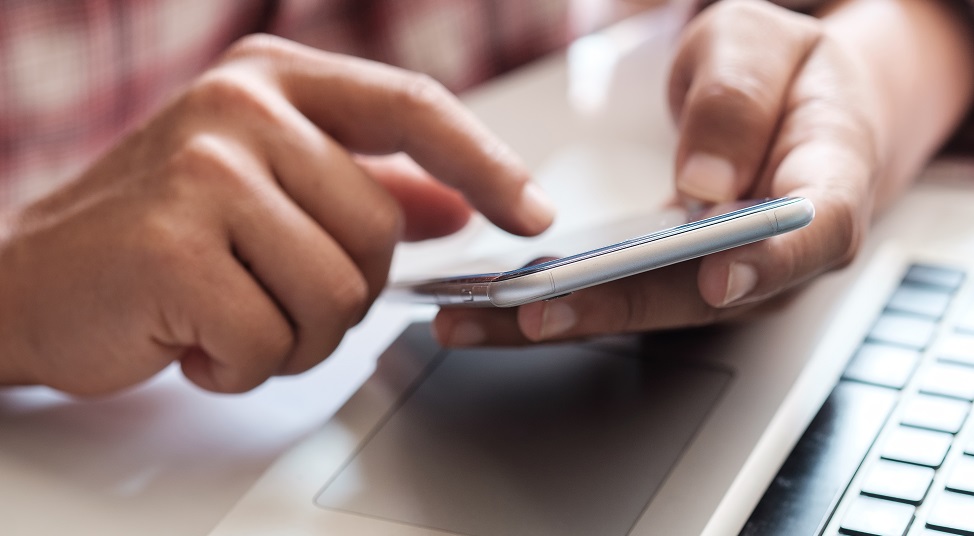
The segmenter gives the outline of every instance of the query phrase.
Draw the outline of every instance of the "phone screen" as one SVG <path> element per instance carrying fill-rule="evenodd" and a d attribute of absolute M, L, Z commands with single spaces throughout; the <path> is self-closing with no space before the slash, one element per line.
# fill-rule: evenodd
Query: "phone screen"
<path fill-rule="evenodd" d="M 575 252 L 564 256 L 551 254 L 520 268 L 490 273 L 472 272 L 462 275 L 395 284 L 390 289 L 413 300 L 447 305 L 508 307 L 561 295 L 588 287 L 760 240 L 803 227 L 813 219 L 814 209 L 806 198 L 784 198 L 742 201 L 712 206 L 693 212 L 675 209 L 665 211 L 665 216 L 645 218 L 625 226 L 630 232 L 615 234 L 620 240 L 610 240 L 605 228 L 562 236 L 554 242 L 545 242 L 548 251 Z"/>

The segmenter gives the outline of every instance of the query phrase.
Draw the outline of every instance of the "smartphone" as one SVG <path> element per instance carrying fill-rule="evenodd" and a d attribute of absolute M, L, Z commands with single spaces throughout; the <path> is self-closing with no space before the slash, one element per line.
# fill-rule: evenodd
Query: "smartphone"
<path fill-rule="evenodd" d="M 582 289 L 757 241 L 805 227 L 813 220 L 815 210 L 809 200 L 798 197 L 737 202 L 710 207 L 701 213 L 686 216 L 685 223 L 588 251 L 550 260 L 503 272 L 466 275 L 397 283 L 390 287 L 391 294 L 414 301 L 456 307 L 510 307 L 561 296 Z"/>

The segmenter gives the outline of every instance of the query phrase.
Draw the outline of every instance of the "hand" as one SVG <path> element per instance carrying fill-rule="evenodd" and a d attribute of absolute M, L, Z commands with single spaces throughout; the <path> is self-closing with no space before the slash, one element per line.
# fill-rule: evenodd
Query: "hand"
<path fill-rule="evenodd" d="M 669 85 L 670 106 L 679 126 L 676 187 L 682 198 L 713 203 L 741 198 L 803 196 L 814 202 L 817 217 L 808 228 L 692 261 L 587 289 L 559 299 L 522 306 L 515 310 L 442 310 L 433 325 L 443 345 L 512 344 L 705 324 L 731 317 L 818 274 L 850 262 L 859 249 L 878 198 L 888 199 L 909 181 L 963 113 L 971 88 L 967 74 L 950 84 L 958 89 L 939 90 L 935 80 L 951 77 L 951 70 L 963 72 L 963 50 L 970 47 L 942 4 L 924 1 L 844 2 L 831 21 L 792 13 L 766 2 L 724 0 L 701 13 L 686 28 L 675 57 Z M 919 94 L 909 75 L 933 85 L 929 95 Z M 944 60 L 941 65 L 922 61 L 924 51 Z M 926 111 L 928 117 L 903 115 L 911 107 Z"/>
<path fill-rule="evenodd" d="M 548 226 L 553 215 L 517 159 L 465 111 L 451 95 L 428 78 L 365 61 L 319 52 L 274 37 L 247 37 L 142 128 L 131 135 L 71 184 L 7 219 L 0 231 L 0 375 L 2 383 L 38 383 L 79 394 L 107 393 L 142 381 L 177 360 L 186 376 L 204 389 L 228 393 L 251 389 L 273 374 L 295 374 L 316 365 L 336 347 L 347 329 L 359 321 L 385 283 L 393 247 L 401 236 L 415 239 L 452 232 L 464 224 L 473 206 L 507 231 L 535 235 Z M 385 161 L 354 155 L 395 153 L 405 151 L 419 164 Z"/>

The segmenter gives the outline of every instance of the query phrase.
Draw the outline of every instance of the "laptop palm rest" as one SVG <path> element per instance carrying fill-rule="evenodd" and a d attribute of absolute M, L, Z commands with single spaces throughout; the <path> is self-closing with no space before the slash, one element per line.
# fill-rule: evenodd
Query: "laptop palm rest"
<path fill-rule="evenodd" d="M 432 341 L 417 347 L 415 325 L 403 337 L 412 333 L 411 352 L 430 351 L 430 360 L 417 359 L 392 348 L 381 359 L 401 359 L 403 363 L 382 363 L 370 382 L 378 381 L 383 369 L 423 365 L 412 385 L 353 455 L 326 484 L 315 500 L 317 506 L 468 535 L 624 535 L 629 531 L 684 450 L 731 378 L 729 371 L 686 363 L 634 347 L 625 352 L 591 345 L 563 345 L 510 350 L 439 350 Z"/>

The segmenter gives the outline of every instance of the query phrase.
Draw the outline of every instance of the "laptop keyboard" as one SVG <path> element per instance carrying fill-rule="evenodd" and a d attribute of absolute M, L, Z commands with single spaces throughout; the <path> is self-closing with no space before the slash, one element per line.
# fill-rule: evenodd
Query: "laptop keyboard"
<path fill-rule="evenodd" d="M 795 448 L 741 534 L 796 534 L 876 536 L 919 536 L 974 535 L 974 418 L 970 418 L 974 401 L 974 303 L 963 304 L 957 297 L 967 277 L 963 271 L 947 267 L 918 264 L 911 266 L 849 362 L 838 385 Z M 790 508 L 801 513 L 790 520 L 780 513 Z M 816 510 L 816 501 L 826 506 Z"/>

